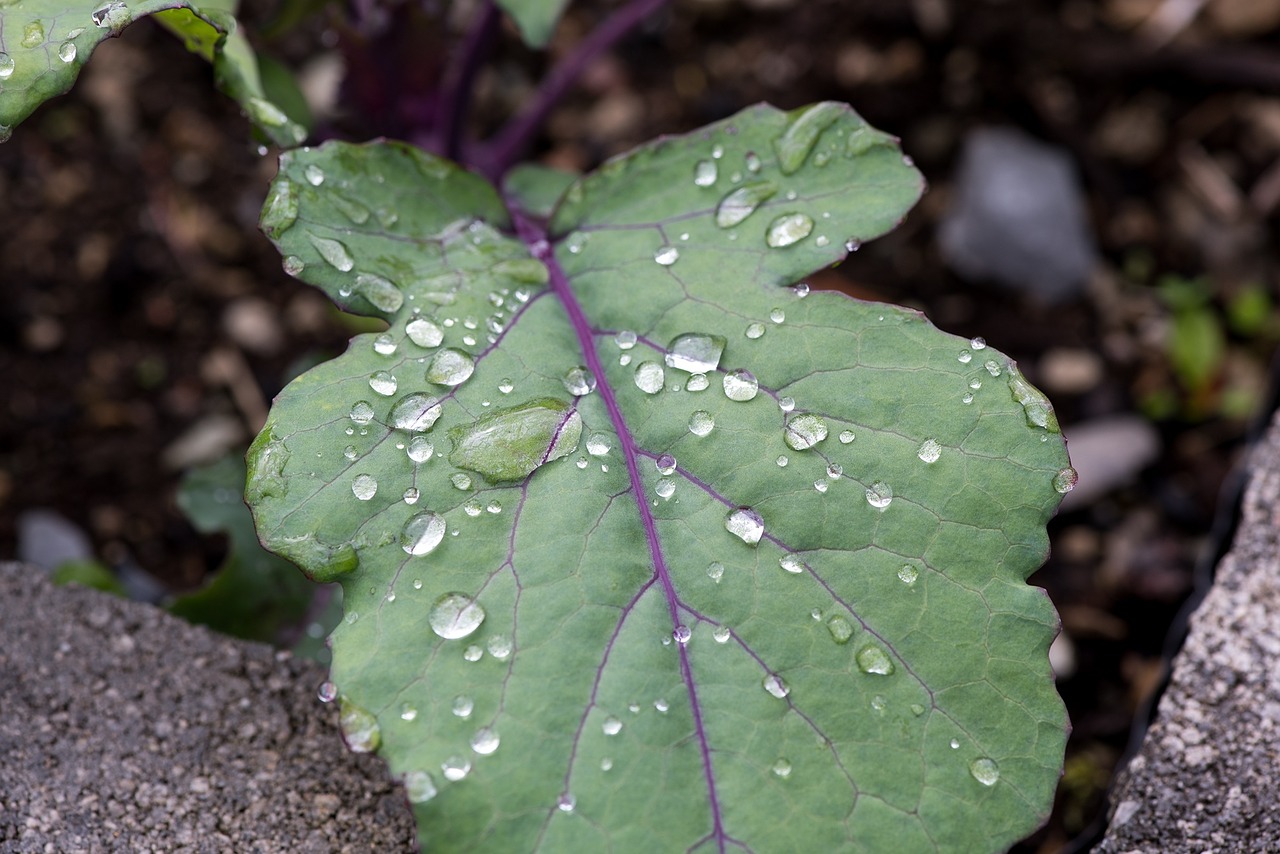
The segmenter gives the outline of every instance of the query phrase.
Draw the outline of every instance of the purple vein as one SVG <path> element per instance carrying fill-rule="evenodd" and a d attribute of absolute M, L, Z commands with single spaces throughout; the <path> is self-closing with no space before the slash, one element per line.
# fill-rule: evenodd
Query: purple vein
<path fill-rule="evenodd" d="M 517 212 L 514 216 L 518 234 L 528 244 L 533 255 L 545 264 L 549 272 L 552 289 L 563 305 L 577 337 L 588 368 L 599 381 L 598 389 L 620 441 L 632 491 L 643 526 L 655 574 L 664 591 L 673 628 L 679 624 L 680 602 L 660 544 L 655 520 L 646 500 L 638 461 L 641 455 L 623 415 L 613 388 L 604 380 L 606 373 L 595 346 L 593 330 L 572 290 L 567 276 L 554 254 L 543 229 L 526 216 Z M 723 852 L 725 840 L 711 760 L 710 747 L 702 718 L 687 648 L 683 643 L 680 647 L 681 672 L 690 700 L 696 733 L 702 756 L 705 777 L 714 825 L 713 832 Z"/>

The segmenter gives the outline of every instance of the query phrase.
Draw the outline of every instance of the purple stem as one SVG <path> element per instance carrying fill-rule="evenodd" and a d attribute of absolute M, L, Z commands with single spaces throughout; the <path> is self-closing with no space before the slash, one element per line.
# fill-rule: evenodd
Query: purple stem
<path fill-rule="evenodd" d="M 473 162 L 492 180 L 498 180 L 524 152 L 552 110 L 573 86 L 590 63 L 611 48 L 644 19 L 663 6 L 666 0 L 631 0 L 595 29 L 547 74 L 529 106 L 506 126 L 476 154 Z"/>
<path fill-rule="evenodd" d="M 440 110 L 440 124 L 437 130 L 438 150 L 445 157 L 458 161 L 462 153 L 462 137 L 465 130 L 476 77 L 483 60 L 488 53 L 498 29 L 500 14 L 493 0 L 486 0 L 447 73 Z"/>

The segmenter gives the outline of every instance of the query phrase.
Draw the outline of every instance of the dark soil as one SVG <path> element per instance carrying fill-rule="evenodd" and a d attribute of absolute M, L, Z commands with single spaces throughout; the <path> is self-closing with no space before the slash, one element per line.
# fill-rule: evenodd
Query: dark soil
<path fill-rule="evenodd" d="M 549 122 L 538 155 L 556 165 L 584 168 L 659 133 L 686 131 L 762 99 L 787 108 L 822 99 L 849 100 L 871 123 L 898 134 L 933 188 L 902 228 L 811 283 L 916 306 L 948 332 L 985 336 L 1051 394 L 1069 440 L 1072 425 L 1106 415 L 1136 412 L 1153 420 L 1163 441 L 1160 456 L 1133 483 L 1053 522 L 1054 555 L 1032 581 L 1047 588 L 1061 613 L 1076 665 L 1059 680 L 1074 726 L 1055 816 L 1025 850 L 1060 851 L 1094 822 L 1135 718 L 1160 682 L 1169 628 L 1222 537 L 1211 528 L 1226 476 L 1240 454 L 1251 414 L 1266 400 L 1277 318 L 1266 302 L 1250 322 L 1240 308 L 1247 298 L 1276 300 L 1275 211 L 1280 199 L 1280 2 L 1212 0 L 1192 23 L 1161 33 L 1158 0 L 836 2 L 687 0 L 664 12 L 586 74 L 583 84 Z M 5 392 L 0 398 L 0 558 L 15 554 L 15 518 L 24 508 L 52 507 L 90 532 L 99 556 L 112 565 L 135 563 L 176 588 L 194 587 L 216 564 L 222 544 L 197 536 L 172 501 L 180 470 L 163 462 L 177 437 L 197 427 L 233 423 L 232 444 L 246 444 L 294 362 L 339 351 L 351 329 L 317 294 L 281 273 L 278 257 L 254 225 L 275 162 L 260 154 L 235 106 L 212 90 L 210 69 L 145 22 L 99 49 L 73 93 L 44 107 L 0 147 L 0 358 Z M 960 144 L 967 129 L 1011 124 L 1071 152 L 1081 172 L 1103 261 L 1085 294 L 1057 306 L 958 279 L 941 262 L 934 235 Z M 1199 375 L 1170 359 L 1176 317 L 1158 289 L 1164 276 L 1192 283 L 1226 344 Z M 479 123 L 494 121 L 526 100 L 542 59 L 515 48 L 480 77 Z M 360 138 L 397 131 L 394 122 L 372 112 L 332 119 L 327 131 Z M 576 4 L 552 48 L 563 50 L 589 29 L 601 14 L 594 4 Z M 285 58 L 302 59 L 326 42 L 317 30 L 278 46 Z"/>

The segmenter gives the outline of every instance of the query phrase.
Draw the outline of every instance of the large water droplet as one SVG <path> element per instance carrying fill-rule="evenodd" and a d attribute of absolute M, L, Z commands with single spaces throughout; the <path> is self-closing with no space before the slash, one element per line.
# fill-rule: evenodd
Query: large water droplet
<path fill-rule="evenodd" d="M 1060 429 L 1053 407 L 1045 395 L 1029 383 L 1025 379 L 1016 368 L 1010 365 L 1008 379 L 1008 383 L 1012 397 L 1022 405 L 1026 421 L 1029 426 L 1040 428 L 1052 433 L 1058 433 Z"/>
<path fill-rule="evenodd" d="M 886 483 L 882 481 L 876 481 L 869 487 L 867 487 L 865 493 L 867 502 L 873 507 L 883 510 L 889 506 L 892 501 L 893 495 L 891 487 Z"/>
<path fill-rule="evenodd" d="M 804 239 L 812 232 L 814 225 L 813 219 L 806 214 L 791 212 L 779 216 L 770 223 L 766 232 L 766 244 L 773 248 L 782 248 L 793 245 Z"/>
<path fill-rule="evenodd" d="M 730 400 L 741 402 L 750 401 L 756 397 L 758 390 L 758 382 L 756 378 L 751 372 L 744 369 L 736 369 L 726 373 L 722 381 L 725 394 Z"/>
<path fill-rule="evenodd" d="M 395 377 L 386 371 L 378 371 L 370 376 L 369 383 L 371 389 L 377 393 L 385 396 L 389 396 L 395 393 L 398 387 L 398 382 Z"/>
<path fill-rule="evenodd" d="M 454 446 L 448 458 L 456 466 L 480 473 L 493 482 L 521 481 L 540 466 L 570 454 L 577 448 L 582 433 L 582 420 L 578 411 L 562 401 L 551 398 L 538 398 L 516 407 L 494 410 L 472 423 L 451 428 L 448 435 Z"/>
<path fill-rule="evenodd" d="M 675 628 L 673 632 L 673 637 L 676 642 L 683 645 L 688 643 L 692 635 L 692 631 L 688 626 L 680 625 Z"/>
<path fill-rule="evenodd" d="M 438 793 L 434 782 L 429 773 L 422 771 L 410 771 L 405 774 L 402 779 L 408 801 L 412 804 L 418 804 L 427 802 L 434 798 Z"/>
<path fill-rule="evenodd" d="M 694 182 L 697 187 L 709 187 L 715 184 L 718 176 L 718 169 L 716 163 L 711 160 L 700 160 L 695 164 L 694 171 Z"/>
<path fill-rule="evenodd" d="M 480 755 L 491 755 L 499 748 L 500 738 L 497 732 L 487 726 L 476 731 L 470 739 L 470 744 L 473 751 Z"/>
<path fill-rule="evenodd" d="M 406 333 L 413 343 L 424 348 L 434 348 L 442 342 L 444 333 L 442 329 L 430 319 L 419 317 L 407 322 L 405 329 Z"/>
<path fill-rule="evenodd" d="M 577 398 L 591 393 L 596 387 L 597 383 L 595 376 L 585 366 L 576 366 L 567 370 L 562 377 L 562 382 L 566 390 Z"/>
<path fill-rule="evenodd" d="M 664 357 L 667 366 L 693 373 L 703 373 L 716 370 L 727 341 L 724 337 L 705 333 L 685 333 L 674 338 L 670 343 Z"/>
<path fill-rule="evenodd" d="M 392 426 L 397 429 L 415 432 L 424 432 L 432 427 L 442 412 L 442 407 L 436 398 L 422 393 L 416 392 L 405 396 L 392 407 L 389 418 Z"/>
<path fill-rule="evenodd" d="M 828 429 L 824 421 L 818 416 L 811 413 L 803 413 L 789 420 L 785 428 L 784 439 L 787 445 L 795 450 L 805 450 L 811 448 L 828 437 Z"/>
<path fill-rule="evenodd" d="M 746 507 L 738 507 L 730 512 L 726 517 L 725 526 L 728 531 L 749 545 L 754 546 L 758 544 L 764 533 L 765 527 L 762 517 L 753 509 Z"/>
<path fill-rule="evenodd" d="M 461 491 L 469 490 L 472 486 L 472 480 L 470 476 L 462 472 L 456 472 L 449 477 L 452 486 Z M 474 509 L 474 512 L 469 511 L 469 515 L 476 516 L 481 512 L 478 500 L 474 500 L 471 505 Z"/>
<path fill-rule="evenodd" d="M 593 456 L 604 456 L 608 454 L 612 447 L 611 438 L 608 434 L 601 432 L 592 433 L 586 443 L 587 452 Z"/>
<path fill-rule="evenodd" d="M 1071 467 L 1067 467 L 1058 472 L 1053 479 L 1053 487 L 1059 493 L 1064 494 L 1069 492 L 1074 489 L 1078 481 L 1078 474 L 1075 469 Z"/>
<path fill-rule="evenodd" d="M 782 135 L 775 139 L 773 144 L 780 168 L 784 174 L 792 174 L 801 168 L 823 131 L 831 125 L 847 108 L 837 102 L 821 102 L 791 113 L 791 120 Z"/>
<path fill-rule="evenodd" d="M 339 723 L 345 743 L 352 752 L 363 753 L 375 751 L 380 744 L 380 727 L 376 718 L 373 714 L 344 698 L 341 700 Z"/>
<path fill-rule="evenodd" d="M 377 480 L 372 476 L 368 474 L 359 474 L 353 480 L 351 486 L 352 491 L 356 498 L 360 500 L 365 501 L 372 499 L 376 494 L 378 487 Z"/>
<path fill-rule="evenodd" d="M 287 230 L 295 223 L 299 210 L 299 200 L 292 183 L 281 177 L 272 183 L 269 194 L 265 202 L 260 222 L 263 231 L 269 236 L 275 237 Z M 296 261 L 297 272 L 290 275 L 296 275 L 301 272 L 305 265 L 301 258 Z"/>
<path fill-rule="evenodd" d="M 662 266 L 670 266 L 676 263 L 679 258 L 680 252 L 675 246 L 665 245 L 655 251 L 654 256 L 654 261 Z"/>
<path fill-rule="evenodd" d="M 648 394 L 656 394 L 662 390 L 665 380 L 665 373 L 663 367 L 654 361 L 645 361 L 638 365 L 634 374 L 634 382 L 639 389 Z"/>
<path fill-rule="evenodd" d="M 441 767 L 442 773 L 448 781 L 455 782 L 463 780 L 469 773 L 472 767 L 469 759 L 463 756 L 453 756 L 443 762 Z"/>
<path fill-rule="evenodd" d="M 723 197 L 718 204 L 715 216 L 717 225 L 721 228 L 730 228 L 739 224 L 753 214 L 760 205 L 777 193 L 777 186 L 769 181 L 757 181 L 745 184 L 735 189 Z"/>
<path fill-rule="evenodd" d="M 928 464 L 934 463 L 940 458 L 941 450 L 940 444 L 935 440 L 931 438 L 924 441 L 917 451 L 917 455 L 920 460 Z"/>
<path fill-rule="evenodd" d="M 461 593 L 447 593 L 439 598 L 432 607 L 428 617 L 431 628 L 439 637 L 450 640 L 464 638 L 475 632 L 485 618 L 485 612 L 473 599 Z"/>
<path fill-rule="evenodd" d="M 674 480 L 667 478 L 662 478 L 657 483 L 655 487 L 655 491 L 658 496 L 664 500 L 670 499 L 674 493 L 676 488 L 676 484 Z"/>
<path fill-rule="evenodd" d="M 373 348 L 376 353 L 380 355 L 393 355 L 398 348 L 398 344 L 394 337 L 388 333 L 383 333 L 374 338 Z"/>
<path fill-rule="evenodd" d="M 989 758 L 984 757 L 973 760 L 969 765 L 969 770 L 974 779 L 985 786 L 993 786 L 999 780 L 1000 772 L 997 764 Z"/>
<path fill-rule="evenodd" d="M 472 699 L 465 695 L 460 695 L 454 698 L 452 706 L 452 712 L 455 716 L 465 719 L 469 718 L 474 708 L 474 703 Z"/>
<path fill-rule="evenodd" d="M 8 79 L 14 72 L 16 65 L 15 61 L 11 56 L 4 52 L 0 52 L 0 80 Z"/>
<path fill-rule="evenodd" d="M 71 41 L 67 41 L 60 45 L 58 52 L 59 59 L 63 62 L 68 64 L 74 62 L 77 56 L 77 47 L 75 43 Z"/>
<path fill-rule="evenodd" d="M 619 734 L 623 727 L 622 721 L 615 717 L 611 716 L 606 718 L 602 724 L 602 731 L 607 736 L 613 736 Z"/>
<path fill-rule="evenodd" d="M 715 424 L 714 416 L 704 410 L 697 410 L 691 414 L 688 423 L 688 428 L 691 433 L 700 437 L 704 437 L 710 434 L 714 430 Z"/>
<path fill-rule="evenodd" d="M 879 647 L 874 645 L 869 645 L 862 648 L 856 655 L 856 659 L 859 669 L 865 673 L 879 675 L 892 675 L 896 668 L 887 653 Z"/>
<path fill-rule="evenodd" d="M 745 336 L 749 339 L 755 340 L 761 337 L 765 334 L 766 329 L 763 323 L 756 322 L 749 323 L 744 332 Z"/>
<path fill-rule="evenodd" d="M 436 384 L 456 387 L 466 381 L 473 373 L 475 369 L 475 363 L 471 356 L 465 352 L 451 348 L 443 348 L 435 353 L 426 373 L 426 379 L 430 382 Z"/>
<path fill-rule="evenodd" d="M 763 686 L 766 691 L 775 698 L 782 699 L 788 696 L 790 692 L 790 688 L 782 677 L 776 674 L 769 674 L 763 678 Z"/>
<path fill-rule="evenodd" d="M 854 632 L 852 624 L 843 616 L 837 615 L 830 618 L 827 623 L 828 630 L 837 644 L 845 644 L 852 636 Z"/>
<path fill-rule="evenodd" d="M 363 297 L 376 308 L 388 314 L 392 314 L 399 310 L 404 301 L 404 295 L 396 285 L 384 277 L 367 273 L 359 273 L 356 278 L 355 291 Z"/>
<path fill-rule="evenodd" d="M 125 3 L 117 1 L 105 4 L 94 10 L 91 14 L 91 19 L 98 28 L 106 28 L 119 29 L 128 23 L 131 17 Z"/>
<path fill-rule="evenodd" d="M 432 511 L 425 511 L 410 518 L 405 524 L 400 535 L 400 543 L 404 551 L 410 555 L 419 556 L 430 553 L 442 542 L 447 526 L 444 517 Z"/>
<path fill-rule="evenodd" d="M 341 272 L 350 272 L 354 267 L 354 261 L 345 245 L 336 239 L 327 238 L 312 234 L 308 234 L 309 240 L 326 263 Z"/>
<path fill-rule="evenodd" d="M 352 407 L 349 413 L 349 417 L 354 424 L 362 426 L 368 424 L 373 418 L 375 413 L 373 407 L 367 401 L 357 401 Z"/>

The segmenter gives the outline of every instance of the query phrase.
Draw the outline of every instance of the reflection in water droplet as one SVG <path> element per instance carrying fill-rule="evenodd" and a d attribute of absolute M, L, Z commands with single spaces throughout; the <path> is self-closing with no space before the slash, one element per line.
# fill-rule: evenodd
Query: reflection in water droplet
<path fill-rule="evenodd" d="M 464 512 L 470 517 L 474 518 L 480 516 L 483 510 L 480 500 L 477 498 L 471 498 L 462 505 Z"/>
<path fill-rule="evenodd" d="M 345 245 L 337 240 L 318 236 L 313 234 L 309 234 L 310 241 L 323 260 L 331 266 L 341 272 L 348 272 L 352 270 L 355 264 Z"/>
<path fill-rule="evenodd" d="M 779 758 L 772 766 L 773 773 L 777 776 L 784 779 L 788 778 L 791 774 L 792 770 L 792 765 L 786 758 Z"/>
<path fill-rule="evenodd" d="M 648 394 L 656 394 L 662 390 L 665 379 L 665 373 L 663 367 L 654 361 L 645 361 L 638 365 L 634 374 L 634 382 L 639 389 Z"/>
<path fill-rule="evenodd" d="M 893 495 L 891 487 L 886 483 L 882 481 L 876 481 L 871 486 L 866 489 L 865 493 L 867 502 L 873 507 L 882 510 L 886 509 L 892 502 Z"/>
<path fill-rule="evenodd" d="M 490 728 L 485 727 L 476 731 L 470 740 L 470 744 L 473 751 L 480 755 L 491 755 L 498 749 L 500 742 L 500 738 L 497 732 Z"/>
<path fill-rule="evenodd" d="M 715 216 L 717 226 L 723 229 L 730 228 L 739 224 L 753 214 L 760 205 L 777 193 L 777 186 L 769 181 L 755 181 L 743 185 L 726 194 L 719 202 Z"/>
<path fill-rule="evenodd" d="M 574 795 L 568 793 L 561 795 L 557 803 L 558 810 L 564 813 L 572 813 L 576 806 L 576 799 Z"/>
<path fill-rule="evenodd" d="M 398 385 L 396 378 L 387 371 L 378 371 L 370 376 L 369 383 L 372 390 L 379 394 L 386 396 L 390 396 L 396 392 Z"/>
<path fill-rule="evenodd" d="M 500 661 L 506 660 L 511 654 L 513 650 L 513 646 L 511 640 L 503 634 L 496 634 L 487 641 L 486 646 L 491 656 Z"/>
<path fill-rule="evenodd" d="M 452 713 L 456 716 L 464 719 L 469 718 L 472 713 L 474 707 L 474 703 L 472 699 L 465 695 L 460 695 L 454 698 L 452 706 Z"/>
<path fill-rule="evenodd" d="M 704 437 L 710 434 L 714 430 L 715 424 L 714 417 L 709 413 L 703 410 L 697 410 L 691 414 L 688 423 L 688 428 L 691 433 L 700 437 Z"/>
<path fill-rule="evenodd" d="M 73 41 L 68 41 L 59 46 L 58 53 L 59 59 L 65 63 L 70 63 L 74 62 L 77 56 L 77 47 Z"/>
<path fill-rule="evenodd" d="M 799 556 L 789 553 L 780 558 L 779 563 L 782 569 L 790 573 L 796 574 L 801 573 L 805 570 L 805 565 L 803 560 Z"/>
<path fill-rule="evenodd" d="M 415 487 L 410 487 L 403 492 L 402 497 L 406 504 L 413 505 L 417 503 L 420 498 L 420 490 Z"/>
<path fill-rule="evenodd" d="M 664 359 L 667 366 L 692 373 L 703 373 L 716 370 L 726 343 L 725 337 L 703 333 L 685 333 L 674 338 L 669 344 Z"/>
<path fill-rule="evenodd" d="M 452 782 L 456 782 L 464 779 L 469 773 L 471 769 L 471 764 L 470 760 L 462 756 L 453 756 L 443 762 L 441 767 L 442 772 L 446 779 Z"/>
<path fill-rule="evenodd" d="M 448 640 L 459 639 L 469 636 L 479 627 L 485 618 L 485 612 L 474 600 L 462 593 L 447 593 L 438 599 L 427 616 L 432 629 L 440 637 Z"/>
<path fill-rule="evenodd" d="M 898 578 L 904 583 L 909 585 L 914 583 L 917 579 L 919 574 L 917 569 L 909 564 L 904 564 L 897 572 Z"/>
<path fill-rule="evenodd" d="M 405 331 L 411 341 L 418 346 L 425 348 L 433 348 L 442 343 L 444 332 L 436 323 L 426 318 L 418 317 L 411 320 L 406 324 Z"/>
<path fill-rule="evenodd" d="M 428 802 L 438 794 L 437 789 L 430 775 L 424 771 L 410 771 L 405 774 L 402 779 L 408 801 L 412 804 L 418 804 Z"/>
<path fill-rule="evenodd" d="M 980 337 L 975 337 L 971 339 L 970 344 L 971 348 L 975 351 L 979 351 L 985 349 L 987 345 L 984 338 Z"/>
<path fill-rule="evenodd" d="M 669 454 L 663 454 L 655 459 L 655 466 L 660 475 L 671 475 L 675 471 L 677 464 L 676 458 Z"/>
<path fill-rule="evenodd" d="M 811 413 L 804 413 L 791 419 L 787 423 L 784 435 L 784 439 L 787 445 L 795 450 L 805 450 L 811 448 L 826 438 L 828 434 L 827 426 L 821 418 Z"/>
<path fill-rule="evenodd" d="M 732 634 L 730 629 L 726 626 L 721 625 L 716 627 L 713 631 L 713 639 L 718 643 L 722 644 L 728 642 L 730 639 Z"/>
<path fill-rule="evenodd" d="M 844 616 L 835 615 L 826 623 L 830 634 L 837 644 L 844 644 L 852 637 L 854 630 L 850 622 Z"/>
<path fill-rule="evenodd" d="M 795 244 L 802 240 L 812 232 L 814 225 L 813 219 L 807 215 L 802 213 L 791 212 L 775 218 L 770 224 L 766 232 L 766 244 L 773 248 L 784 248 Z"/>
<path fill-rule="evenodd" d="M 593 374 L 585 367 L 580 365 L 568 369 L 561 378 L 564 388 L 572 395 L 576 397 L 584 396 L 590 393 L 596 388 L 597 382 Z"/>
<path fill-rule="evenodd" d="M 718 176 L 718 169 L 715 161 L 701 160 L 695 164 L 694 173 L 694 182 L 697 187 L 709 187 L 715 184 Z"/>
<path fill-rule="evenodd" d="M 377 749 L 381 741 L 380 727 L 376 718 L 373 714 L 344 698 L 340 701 L 340 715 L 339 722 L 344 741 L 351 752 L 362 753 L 371 752 Z"/>
<path fill-rule="evenodd" d="M 357 425 L 366 425 L 374 418 L 374 409 L 367 401 L 358 401 L 352 407 L 349 413 L 350 420 Z"/>
<path fill-rule="evenodd" d="M 895 671 L 895 666 L 885 651 L 876 645 L 869 645 L 864 647 L 857 653 L 856 658 L 859 669 L 865 673 L 879 675 L 892 675 Z"/>
<path fill-rule="evenodd" d="M 463 655 L 464 660 L 468 662 L 477 662 L 483 657 L 484 651 L 479 645 L 471 644 L 464 650 Z"/>
<path fill-rule="evenodd" d="M 456 387 L 466 381 L 473 373 L 476 365 L 470 355 L 460 350 L 449 348 L 443 348 L 435 353 L 426 373 L 426 379 L 432 383 Z"/>
<path fill-rule="evenodd" d="M 1064 494 L 1069 492 L 1074 489 L 1078 481 L 1078 474 L 1075 469 L 1071 467 L 1067 467 L 1058 472 L 1053 479 L 1053 487 L 1059 493 Z"/>
<path fill-rule="evenodd" d="M 667 478 L 662 478 L 657 483 L 655 487 L 655 491 L 658 496 L 664 500 L 670 499 L 675 491 L 676 485 L 674 480 Z"/>
<path fill-rule="evenodd" d="M 983 757 L 972 761 L 969 766 L 970 773 L 978 782 L 985 786 L 993 786 L 999 780 L 1000 772 L 996 763 L 989 758 Z"/>
<path fill-rule="evenodd" d="M 359 474 L 353 479 L 351 487 L 353 493 L 359 500 L 366 501 L 372 499 L 376 494 L 378 487 L 377 480 L 372 476 L 368 474 Z"/>
<path fill-rule="evenodd" d="M 786 682 L 778 674 L 770 674 L 763 678 L 763 686 L 766 691 L 775 698 L 782 699 L 789 695 L 790 689 Z"/>
<path fill-rule="evenodd" d="M 957 358 L 961 364 L 968 364 L 972 359 L 972 353 L 968 348 L 964 348 L 959 351 Z"/>
<path fill-rule="evenodd" d="M 330 681 L 325 681 L 320 684 L 317 694 L 319 700 L 325 703 L 329 703 L 336 699 L 338 695 L 338 690 L 336 685 Z"/>
<path fill-rule="evenodd" d="M 373 345 L 374 352 L 380 355 L 393 355 L 399 347 L 393 336 L 388 333 L 383 333 L 374 338 Z"/>
<path fill-rule="evenodd" d="M 401 708 L 400 717 L 407 722 L 411 722 L 416 719 L 418 713 L 416 708 L 407 703 L 403 703 Z"/>
<path fill-rule="evenodd" d="M 322 185 L 325 179 L 325 174 L 321 168 L 313 164 L 311 164 L 305 167 L 304 174 L 306 180 L 313 186 L 318 186 Z"/>
<path fill-rule="evenodd" d="M 924 441 L 919 448 L 917 452 L 918 458 L 927 464 L 935 463 L 939 459 L 941 452 L 941 445 L 935 440 L 931 438 Z"/>
<path fill-rule="evenodd" d="M 738 507 L 730 512 L 726 517 L 725 526 L 728 531 L 742 540 L 749 545 L 755 546 L 763 536 L 765 527 L 762 517 L 755 511 L 748 507 Z"/>
<path fill-rule="evenodd" d="M 608 434 L 601 432 L 595 432 L 589 437 L 586 444 L 587 452 L 593 456 L 603 456 L 608 454 L 611 449 L 611 438 Z"/>
<path fill-rule="evenodd" d="M 752 373 L 744 369 L 736 369 L 725 374 L 723 378 L 723 386 L 726 397 L 734 401 L 741 402 L 750 401 L 756 397 L 758 390 L 758 381 Z"/>
<path fill-rule="evenodd" d="M 392 427 L 412 432 L 424 432 L 432 427 L 443 411 L 436 397 L 416 392 L 405 396 L 392 407 L 389 418 Z"/>
<path fill-rule="evenodd" d="M 953 738 L 949 743 L 950 748 L 954 750 L 959 748 L 960 744 L 958 740 Z"/>
<path fill-rule="evenodd" d="M 655 262 L 662 266 L 670 266 L 676 263 L 679 258 L 679 250 L 675 247 L 667 245 L 656 250 L 653 257 Z"/>
<path fill-rule="evenodd" d="M 424 511 L 410 518 L 401 530 L 400 541 L 403 550 L 410 555 L 419 556 L 432 552 L 442 541 L 447 527 L 445 519 L 440 515 L 431 511 Z"/>
<path fill-rule="evenodd" d="M 429 459 L 434 453 L 434 447 L 430 440 L 424 436 L 414 436 L 409 441 L 406 453 L 410 460 L 416 463 L 422 463 Z"/>
<path fill-rule="evenodd" d="M 723 564 L 719 562 L 713 562 L 708 565 L 707 573 L 708 577 L 716 583 L 719 583 L 724 573 L 725 568 Z"/>
<path fill-rule="evenodd" d="M 781 468 L 782 467 L 786 467 L 789 463 L 789 458 L 785 455 L 779 455 L 776 459 L 776 465 Z"/>
<path fill-rule="evenodd" d="M 993 377 L 999 377 L 1002 372 L 1000 365 L 994 360 L 989 360 L 985 362 L 984 366 L 987 372 Z"/>

